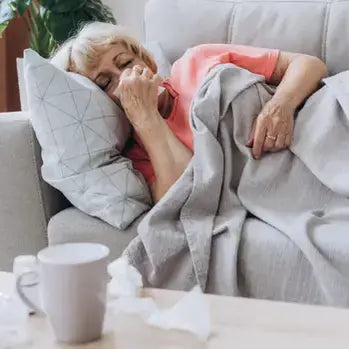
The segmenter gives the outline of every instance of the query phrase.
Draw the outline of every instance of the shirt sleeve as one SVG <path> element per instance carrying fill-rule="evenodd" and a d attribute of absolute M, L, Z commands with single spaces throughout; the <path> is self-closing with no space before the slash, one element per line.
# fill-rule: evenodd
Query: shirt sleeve
<path fill-rule="evenodd" d="M 149 186 L 153 183 L 156 177 L 155 176 L 154 170 L 150 160 L 147 153 L 140 145 L 135 142 L 124 154 L 127 158 L 129 158 L 132 162 L 133 167 L 141 173 Z"/>
<path fill-rule="evenodd" d="M 187 51 L 187 55 L 192 56 L 191 60 L 195 62 L 197 66 L 197 71 L 206 75 L 209 70 L 219 64 L 231 63 L 248 70 L 256 74 L 263 75 L 268 83 L 276 67 L 280 52 L 279 50 L 229 44 L 207 44 L 203 45 L 197 46 Z"/>

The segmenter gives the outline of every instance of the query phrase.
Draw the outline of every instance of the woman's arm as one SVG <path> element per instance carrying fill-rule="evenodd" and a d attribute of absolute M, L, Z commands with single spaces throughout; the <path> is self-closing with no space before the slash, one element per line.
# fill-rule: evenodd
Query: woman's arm
<path fill-rule="evenodd" d="M 149 122 L 141 125 L 135 129 L 146 149 L 153 167 L 156 179 L 150 186 L 154 202 L 158 202 L 168 190 L 182 174 L 190 161 L 192 157 L 192 152 L 180 142 L 170 129 L 158 111 L 155 115 L 148 117 Z"/>
<path fill-rule="evenodd" d="M 149 69 L 134 65 L 133 69 L 127 69 L 122 73 L 118 87 L 115 92 L 121 103 L 128 118 L 145 147 L 148 154 L 155 173 L 156 179 L 151 186 L 151 190 L 154 202 L 158 202 L 161 198 L 182 174 L 192 157 L 192 152 L 181 143 L 169 128 L 167 124 L 158 111 L 158 88 L 162 78 L 153 74 Z"/>
<path fill-rule="evenodd" d="M 270 83 L 278 85 L 276 92 L 274 96 L 275 100 L 288 101 L 295 109 L 310 95 L 318 88 L 320 80 L 327 76 L 327 68 L 324 62 L 314 56 L 299 54 L 288 52 L 281 52 L 275 70 L 270 79 Z"/>
<path fill-rule="evenodd" d="M 278 151 L 290 146 L 292 140 L 294 121 L 294 117 L 297 107 L 301 105 L 305 99 L 317 89 L 322 78 L 327 77 L 327 67 L 321 60 L 316 57 L 306 55 L 287 52 L 281 52 L 274 72 L 271 77 L 270 82 L 278 86 L 275 94 L 271 100 L 265 105 L 262 111 L 257 118 L 251 134 L 249 145 L 253 147 L 252 153 L 256 159 L 260 158 L 263 152 L 272 151 Z"/>

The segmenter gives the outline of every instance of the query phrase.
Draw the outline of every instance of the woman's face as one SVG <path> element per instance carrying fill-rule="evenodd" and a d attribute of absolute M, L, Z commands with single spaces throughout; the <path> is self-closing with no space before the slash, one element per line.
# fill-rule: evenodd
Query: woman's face
<path fill-rule="evenodd" d="M 102 89 L 107 93 L 110 98 L 120 105 L 118 98 L 113 94 L 118 85 L 121 74 L 126 69 L 131 68 L 135 65 L 139 65 L 143 67 L 147 66 L 145 62 L 135 54 L 131 52 L 122 44 L 118 43 L 119 44 L 112 45 L 100 58 L 98 65 L 87 73 L 87 76 L 97 84 Z"/>

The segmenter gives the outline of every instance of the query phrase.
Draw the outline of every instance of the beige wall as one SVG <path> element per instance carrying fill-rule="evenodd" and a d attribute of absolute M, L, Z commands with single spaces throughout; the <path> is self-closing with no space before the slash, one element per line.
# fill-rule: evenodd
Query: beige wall
<path fill-rule="evenodd" d="M 143 22 L 144 8 L 147 0 L 103 0 L 107 5 L 111 7 L 118 22 L 120 24 L 127 26 L 131 31 L 138 39 L 143 40 L 144 38 Z"/>

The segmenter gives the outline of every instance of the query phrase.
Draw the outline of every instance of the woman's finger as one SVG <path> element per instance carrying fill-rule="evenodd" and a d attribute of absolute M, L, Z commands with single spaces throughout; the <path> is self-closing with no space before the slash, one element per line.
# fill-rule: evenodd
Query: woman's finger
<path fill-rule="evenodd" d="M 277 139 L 277 136 L 267 131 L 266 134 L 264 143 L 263 147 L 263 151 L 266 152 L 270 151 L 272 149 L 275 147 L 275 143 Z"/>
<path fill-rule="evenodd" d="M 259 159 L 261 157 L 265 138 L 267 130 L 263 121 L 259 121 L 257 117 L 256 129 L 255 133 L 254 138 L 252 153 L 255 159 Z"/>
<path fill-rule="evenodd" d="M 286 134 L 285 139 L 285 145 L 286 147 L 290 147 L 292 140 L 292 135 L 290 134 Z"/>
<path fill-rule="evenodd" d="M 152 79 L 154 74 L 153 73 L 150 69 L 146 67 L 146 68 L 143 69 L 142 76 L 147 79 Z"/>
<path fill-rule="evenodd" d="M 285 145 L 286 139 L 286 134 L 279 134 L 277 137 L 275 144 L 275 149 L 276 151 L 279 150 L 283 149 L 287 146 Z"/>
<path fill-rule="evenodd" d="M 255 119 L 252 124 L 252 126 L 248 141 L 246 146 L 251 148 L 253 147 L 255 131 L 256 129 L 256 119 Z"/>
<path fill-rule="evenodd" d="M 162 77 L 157 74 L 154 74 L 152 78 L 152 80 L 155 84 L 160 85 L 163 81 Z"/>
<path fill-rule="evenodd" d="M 136 65 L 132 67 L 132 72 L 134 76 L 138 76 L 142 74 L 144 69 L 143 68 L 143 67 L 139 65 Z"/>

